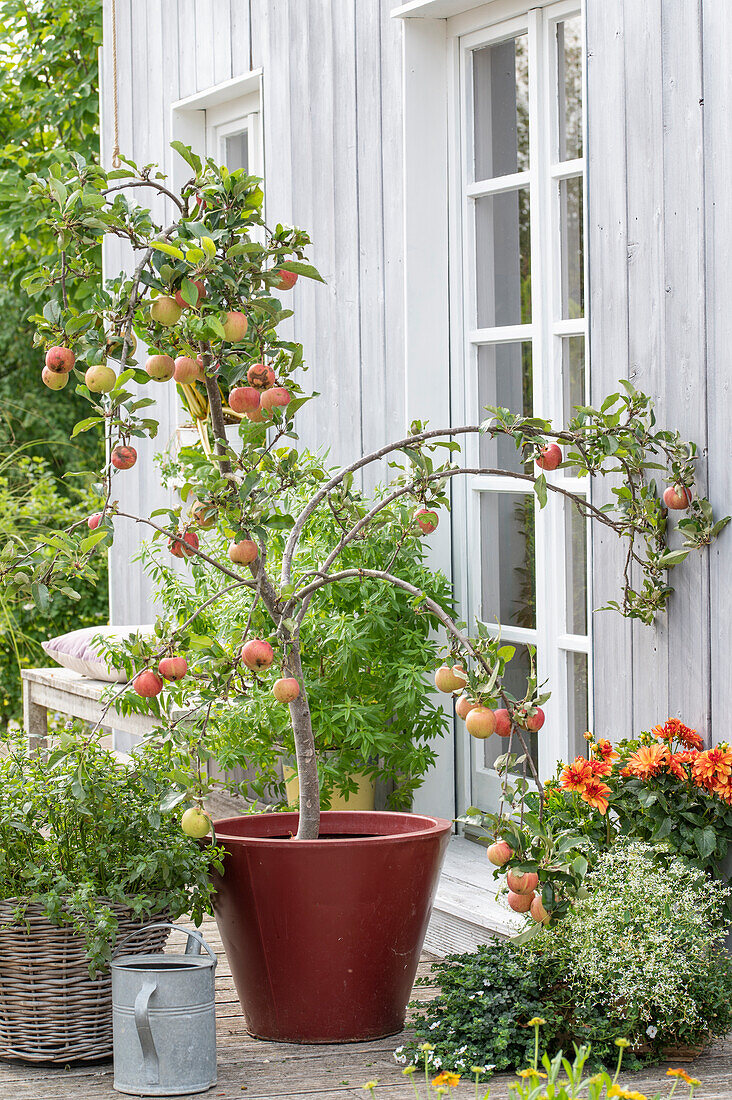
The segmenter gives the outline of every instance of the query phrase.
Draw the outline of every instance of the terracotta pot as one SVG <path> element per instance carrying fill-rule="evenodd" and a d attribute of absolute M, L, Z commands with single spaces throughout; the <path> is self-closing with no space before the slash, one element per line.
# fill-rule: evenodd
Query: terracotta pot
<path fill-rule="evenodd" d="M 451 829 L 447 820 L 405 813 L 332 811 L 322 814 L 320 840 L 295 842 L 298 813 L 281 813 L 225 819 L 216 823 L 216 839 L 226 850 L 224 877 L 216 877 L 215 914 L 249 1031 L 253 1036 L 274 1041 L 318 1043 L 370 1040 L 401 1031 Z"/>

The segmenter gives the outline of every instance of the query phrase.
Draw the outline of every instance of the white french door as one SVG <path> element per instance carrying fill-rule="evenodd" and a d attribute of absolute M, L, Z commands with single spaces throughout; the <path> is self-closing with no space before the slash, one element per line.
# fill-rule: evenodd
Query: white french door
<path fill-rule="evenodd" d="M 486 417 L 485 406 L 499 406 L 565 423 L 575 405 L 585 403 L 588 386 L 584 300 L 584 246 L 582 72 L 582 17 L 576 0 L 563 1 L 459 38 L 455 44 L 452 125 L 451 308 L 451 398 L 453 422 L 474 423 Z M 591 720 L 589 529 L 575 507 L 550 492 L 548 505 L 540 511 L 530 485 L 509 476 L 527 469 L 511 440 L 473 440 L 467 464 L 508 471 L 472 478 L 455 496 L 455 560 L 464 613 L 517 647 L 505 684 L 515 697 L 522 697 L 529 668 L 529 647 L 535 647 L 539 678 L 552 692 L 545 727 L 531 738 L 531 752 L 542 776 L 553 773 L 557 761 L 573 754 Z M 458 720 L 459 803 L 491 808 L 500 796 L 494 761 L 506 748 L 501 738 L 473 742 Z M 546 475 L 581 494 L 589 487 L 567 469 Z"/>

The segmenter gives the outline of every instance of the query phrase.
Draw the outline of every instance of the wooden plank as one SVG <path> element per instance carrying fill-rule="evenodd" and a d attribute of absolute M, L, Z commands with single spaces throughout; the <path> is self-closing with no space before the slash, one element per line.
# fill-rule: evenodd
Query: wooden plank
<path fill-rule="evenodd" d="M 624 3 L 620 0 L 588 4 L 586 10 L 587 57 L 587 112 L 588 120 L 587 177 L 589 282 L 588 307 L 591 399 L 599 404 L 620 376 L 627 376 L 628 336 L 628 306 L 626 178 L 626 118 L 624 36 Z M 594 727 L 598 735 L 614 737 L 633 728 L 632 700 L 633 696 L 632 635 L 630 624 L 615 612 L 596 612 L 593 617 L 594 653 L 593 657 Z M 597 609 L 616 596 L 622 575 L 622 549 L 614 533 L 595 527 L 592 548 L 592 604 Z M 609 497 L 609 487 L 601 481 L 593 487 L 592 501 L 601 506 Z"/>
<path fill-rule="evenodd" d="M 706 491 L 707 475 L 706 449 L 707 443 L 705 298 L 703 75 L 701 33 L 701 0 L 690 0 L 686 3 L 666 3 L 663 10 L 664 142 L 664 216 L 666 308 L 665 317 L 666 367 L 669 416 L 684 434 L 699 444 L 701 455 L 695 471 L 700 492 Z M 707 735 L 710 729 L 709 690 L 710 661 L 709 612 L 709 556 L 692 554 L 670 578 L 676 592 L 669 603 L 668 628 L 670 642 L 668 697 L 668 711 Z"/>
<path fill-rule="evenodd" d="M 634 387 L 653 394 L 660 424 L 666 423 L 665 307 L 663 217 L 663 178 L 664 158 L 658 155 L 658 144 L 663 134 L 663 85 L 661 36 L 662 0 L 652 0 L 642 5 L 624 4 L 625 35 L 624 40 L 626 102 L 633 104 L 632 115 L 626 123 L 628 340 L 628 376 Z M 632 624 L 633 683 L 644 686 L 633 697 L 633 731 L 653 728 L 668 707 L 668 630 L 665 616 L 660 616 L 656 629 L 637 623 Z"/>
<path fill-rule="evenodd" d="M 718 515 L 730 514 L 732 497 L 732 436 L 729 411 L 732 398 L 732 378 L 729 367 L 729 350 L 732 345 L 732 265 L 729 261 L 730 220 L 729 182 L 732 177 L 732 143 L 729 138 L 729 120 L 732 103 L 732 70 L 728 62 L 732 48 L 732 25 L 726 5 L 707 1 L 703 6 L 703 39 L 705 174 L 706 299 L 707 303 L 707 411 L 709 431 L 708 474 L 709 495 Z M 732 722 L 732 695 L 729 672 L 732 661 L 732 616 L 728 613 L 732 602 L 732 576 L 729 565 L 732 548 L 732 533 L 728 527 L 710 549 L 711 729 L 715 741 L 725 738 Z"/>
<path fill-rule="evenodd" d="M 230 0 L 229 7 L 231 50 L 231 68 L 232 76 L 237 76 L 249 72 L 255 67 L 252 63 L 251 18 L 251 13 L 249 0 L 245 2 L 238 0 Z"/>

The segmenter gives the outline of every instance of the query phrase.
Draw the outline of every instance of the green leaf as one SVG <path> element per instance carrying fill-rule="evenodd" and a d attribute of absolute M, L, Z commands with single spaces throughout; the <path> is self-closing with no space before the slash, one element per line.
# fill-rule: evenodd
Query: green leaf
<path fill-rule="evenodd" d="M 179 141 L 175 140 L 170 143 L 170 146 L 192 167 L 197 174 L 200 172 L 202 165 L 200 157 L 193 153 L 192 148 Z"/>
<path fill-rule="evenodd" d="M 184 300 L 191 308 L 195 308 L 198 303 L 198 289 L 192 281 L 184 277 L 180 290 L 181 296 Z"/>
<path fill-rule="evenodd" d="M 78 422 L 74 427 L 71 434 L 71 438 L 73 438 L 79 434 L 87 431 L 94 426 L 104 422 L 104 417 L 97 416 L 93 416 Z"/>
<path fill-rule="evenodd" d="M 324 283 L 325 281 L 319 273 L 316 268 L 311 265 L 298 261 L 286 261 L 277 265 L 279 270 L 287 270 L 307 278 Z"/>
<path fill-rule="evenodd" d="M 201 245 L 209 259 L 213 259 L 216 255 L 216 246 L 212 238 L 208 236 L 202 236 L 200 239 Z"/>
<path fill-rule="evenodd" d="M 547 485 L 545 475 L 541 474 L 536 479 L 534 486 L 535 493 L 538 501 L 541 508 L 544 508 L 547 502 Z"/>
<path fill-rule="evenodd" d="M 170 255 L 177 259 L 184 260 L 184 253 L 178 248 L 166 241 L 153 241 L 151 247 L 156 251 Z"/>
<path fill-rule="evenodd" d="M 108 533 L 104 528 L 100 530 L 96 530 L 91 534 L 82 540 L 80 547 L 81 551 L 85 553 L 90 550 L 101 541 L 106 538 Z"/>

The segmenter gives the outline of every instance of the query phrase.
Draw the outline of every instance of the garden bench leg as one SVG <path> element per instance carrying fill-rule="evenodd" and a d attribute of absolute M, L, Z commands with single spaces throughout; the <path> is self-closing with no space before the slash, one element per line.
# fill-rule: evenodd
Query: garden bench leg
<path fill-rule="evenodd" d="M 23 679 L 23 703 L 24 729 L 28 740 L 29 748 L 33 750 L 45 747 L 47 743 L 47 708 L 34 700 L 32 694 L 33 684 Z"/>

